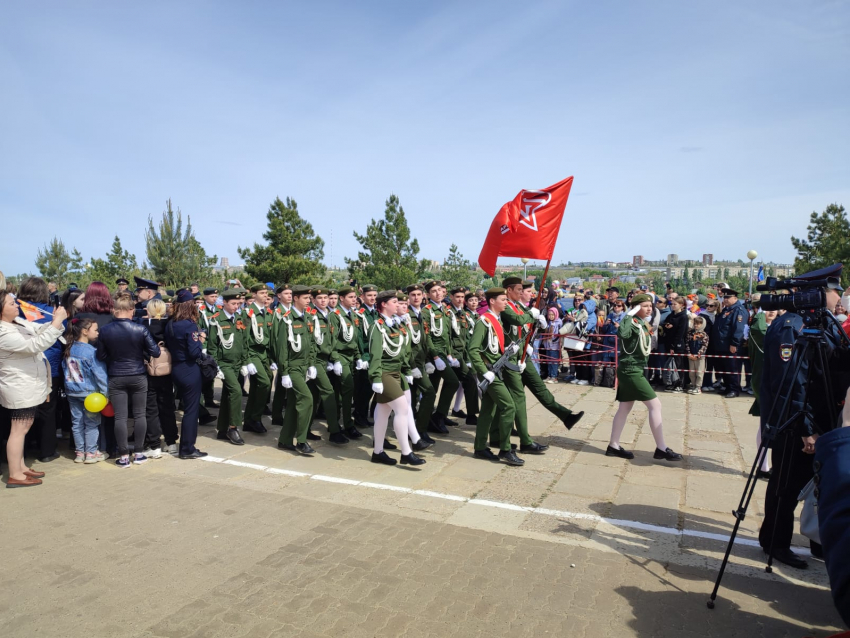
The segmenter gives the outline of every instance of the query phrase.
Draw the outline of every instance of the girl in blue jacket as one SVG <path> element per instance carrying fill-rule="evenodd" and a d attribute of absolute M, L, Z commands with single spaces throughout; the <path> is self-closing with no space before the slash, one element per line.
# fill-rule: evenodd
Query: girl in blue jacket
<path fill-rule="evenodd" d="M 89 412 L 85 407 L 85 399 L 89 394 L 97 392 L 108 395 L 107 368 L 105 362 L 98 360 L 96 356 L 96 349 L 90 342 L 98 338 L 98 325 L 90 318 L 74 318 L 69 322 L 65 337 L 67 343 L 62 361 L 66 393 L 70 406 L 72 418 L 72 430 L 76 451 L 75 463 L 93 464 L 105 459 L 98 449 L 98 441 L 101 414 Z"/>

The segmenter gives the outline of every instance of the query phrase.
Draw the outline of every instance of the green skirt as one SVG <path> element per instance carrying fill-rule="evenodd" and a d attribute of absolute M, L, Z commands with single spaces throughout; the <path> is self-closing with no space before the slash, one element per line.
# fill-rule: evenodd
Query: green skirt
<path fill-rule="evenodd" d="M 617 373 L 618 384 L 616 400 L 621 402 L 646 401 L 656 398 L 657 395 L 645 377 L 642 371 L 623 371 L 618 368 Z"/>
<path fill-rule="evenodd" d="M 383 393 L 374 395 L 377 403 L 389 403 L 403 396 L 405 391 L 409 389 L 406 379 L 398 371 L 392 372 L 383 371 L 382 374 Z"/>

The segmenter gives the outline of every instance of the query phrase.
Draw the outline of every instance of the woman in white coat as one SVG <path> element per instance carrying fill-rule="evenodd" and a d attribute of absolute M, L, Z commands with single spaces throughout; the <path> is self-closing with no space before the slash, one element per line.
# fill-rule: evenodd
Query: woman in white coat
<path fill-rule="evenodd" d="M 32 425 L 37 407 L 47 399 L 51 390 L 51 376 L 49 364 L 43 353 L 63 334 L 63 321 L 68 314 L 62 307 L 56 308 L 51 324 L 35 324 L 19 318 L 19 306 L 14 296 L 2 290 L 0 294 L 0 405 L 8 409 L 11 415 L 11 432 L 7 442 L 6 452 L 9 468 L 8 488 L 39 485 L 45 473 L 32 471 L 24 462 L 23 453 L 25 435 Z"/>

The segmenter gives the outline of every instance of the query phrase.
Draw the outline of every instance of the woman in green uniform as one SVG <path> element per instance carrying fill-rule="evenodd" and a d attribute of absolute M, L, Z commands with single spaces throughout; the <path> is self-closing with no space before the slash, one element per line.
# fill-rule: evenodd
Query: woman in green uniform
<path fill-rule="evenodd" d="M 661 403 L 644 375 L 644 368 L 651 349 L 651 338 L 650 329 L 645 320 L 652 315 L 652 298 L 646 294 L 637 294 L 629 301 L 630 309 L 618 327 L 619 349 L 619 362 L 617 370 L 618 387 L 616 399 L 620 402 L 619 408 L 613 419 L 612 432 L 605 456 L 616 456 L 627 459 L 633 459 L 635 454 L 620 447 L 619 440 L 625 426 L 627 418 L 636 401 L 642 401 L 648 408 L 650 428 L 657 447 L 653 458 L 674 461 L 682 460 L 682 456 L 666 446 L 663 435 Z"/>
<path fill-rule="evenodd" d="M 368 373 L 375 395 L 374 448 L 371 460 L 375 463 L 394 465 L 398 462 L 385 453 L 384 444 L 390 417 L 393 413 L 393 426 L 402 451 L 401 464 L 422 465 L 426 461 L 415 455 L 410 447 L 409 436 L 419 439 L 414 423 L 409 419 L 409 408 L 405 392 L 409 390 L 409 382 L 407 377 L 411 377 L 409 350 L 406 343 L 406 329 L 396 323 L 394 316 L 397 311 L 398 301 L 396 291 L 383 291 L 378 294 L 375 307 L 380 316 L 372 325 L 369 337 L 369 351 L 370 357 Z"/>

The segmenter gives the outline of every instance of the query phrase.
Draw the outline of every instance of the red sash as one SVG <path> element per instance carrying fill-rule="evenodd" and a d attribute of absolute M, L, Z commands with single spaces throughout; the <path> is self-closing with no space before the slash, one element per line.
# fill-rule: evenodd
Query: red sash
<path fill-rule="evenodd" d="M 481 316 L 494 329 L 498 339 L 500 348 L 500 352 L 504 353 L 505 346 L 504 343 L 504 332 L 503 327 L 499 321 L 494 316 L 488 312 Z"/>

